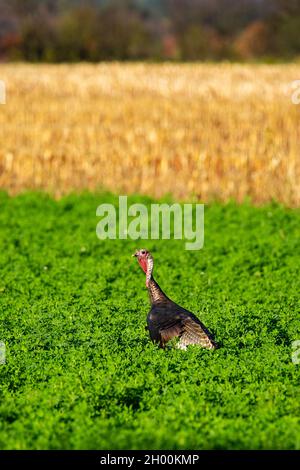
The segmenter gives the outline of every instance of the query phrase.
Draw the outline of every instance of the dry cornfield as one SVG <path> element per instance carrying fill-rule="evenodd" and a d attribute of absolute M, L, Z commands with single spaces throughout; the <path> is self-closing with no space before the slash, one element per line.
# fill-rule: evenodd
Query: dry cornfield
<path fill-rule="evenodd" d="M 125 64 L 114 63 L 110 64 L 46 65 L 18 64 L 1 64 L 0 79 L 5 81 L 7 93 L 6 104 L 0 106 L 1 145 L 0 150 L 0 186 L 13 194 L 26 189 L 42 189 L 57 195 L 86 188 L 93 190 L 106 189 L 121 193 L 142 193 L 159 197 L 168 192 L 178 199 L 192 198 L 203 201 L 234 198 L 240 202 L 248 195 L 255 204 L 276 199 L 290 206 L 300 206 L 300 167 L 299 152 L 300 130 L 300 106 L 293 105 L 291 82 L 300 78 L 300 65 L 255 65 Z"/>

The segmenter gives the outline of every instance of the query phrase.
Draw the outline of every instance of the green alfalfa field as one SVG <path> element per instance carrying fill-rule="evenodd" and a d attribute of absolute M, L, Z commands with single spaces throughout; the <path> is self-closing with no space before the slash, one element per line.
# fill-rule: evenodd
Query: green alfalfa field
<path fill-rule="evenodd" d="M 202 251 L 186 251 L 182 240 L 156 240 L 150 241 L 114 240 L 100 241 L 96 235 L 96 207 L 103 202 L 118 204 L 118 197 L 107 194 L 90 194 L 72 195 L 56 200 L 43 194 L 29 193 L 13 197 L 0 193 L 0 232 L 0 340 L 6 345 L 6 362 L 0 366 L 0 449 L 300 449 L 300 371 L 299 356 L 292 343 L 300 339 L 299 309 L 300 213 L 274 203 L 263 207 L 253 207 L 249 202 L 239 205 L 232 202 L 225 204 L 214 203 L 205 207 L 205 242 Z M 169 347 L 163 351 L 151 343 L 145 330 L 145 320 L 149 308 L 144 276 L 132 254 L 135 248 L 151 249 L 155 260 L 155 277 L 168 296 L 196 314 L 214 333 L 221 347 L 214 352 L 191 347 L 186 352 Z M 152 203 L 150 198 L 132 197 L 129 202 Z"/>

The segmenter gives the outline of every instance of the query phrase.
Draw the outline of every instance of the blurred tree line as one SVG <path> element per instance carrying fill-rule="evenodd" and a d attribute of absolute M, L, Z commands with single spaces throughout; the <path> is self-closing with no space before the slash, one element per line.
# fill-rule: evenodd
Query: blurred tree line
<path fill-rule="evenodd" d="M 117 60 L 257 60 L 292 59 L 300 55 L 300 0 L 105 0 L 0 0 L 0 59 L 55 62 Z"/>

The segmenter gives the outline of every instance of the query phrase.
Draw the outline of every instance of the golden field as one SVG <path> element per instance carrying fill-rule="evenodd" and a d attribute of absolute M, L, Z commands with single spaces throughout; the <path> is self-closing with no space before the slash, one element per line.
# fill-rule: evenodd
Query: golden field
<path fill-rule="evenodd" d="M 254 203 L 261 203 L 275 199 L 291 206 L 300 206 L 300 107 L 291 103 L 291 82 L 300 78 L 300 65 L 258 65 L 122 64 L 108 64 L 48 65 L 0 64 L 0 79 L 5 81 L 7 90 L 7 103 L 0 106 L 1 145 L 0 150 L 0 186 L 13 194 L 25 189 L 43 189 L 58 196 L 71 191 L 85 189 L 107 189 L 125 194 L 136 192 L 159 196 L 170 193 L 179 199 L 195 199 L 203 201 L 234 198 L 240 201 L 249 195 Z"/>

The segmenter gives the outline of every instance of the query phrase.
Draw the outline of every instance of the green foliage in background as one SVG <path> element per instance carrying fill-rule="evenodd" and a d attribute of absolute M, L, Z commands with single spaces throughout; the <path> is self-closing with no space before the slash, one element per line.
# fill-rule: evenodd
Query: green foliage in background
<path fill-rule="evenodd" d="M 298 60 L 300 52 L 299 27 L 300 23 L 300 0 L 150 0 L 9 0 L 0 0 L 0 61 L 13 60 L 23 60 L 33 62 L 119 61 L 134 61 L 138 60 L 157 61 L 171 60 L 190 61 L 224 60 L 253 61 L 277 61 Z"/>
<path fill-rule="evenodd" d="M 205 209 L 205 249 L 195 252 L 185 250 L 181 240 L 143 241 L 120 240 L 100 241 L 96 236 L 96 207 L 103 202 L 119 202 L 115 196 L 83 194 L 56 201 L 42 194 L 26 194 L 13 198 L 0 194 L 0 340 L 6 344 L 6 363 L 0 366 L 0 449 L 293 449 L 300 448 L 299 395 L 300 366 L 292 363 L 292 342 L 300 338 L 299 311 L 299 239 L 300 213 L 274 205 L 256 209 L 249 204 L 213 204 Z M 214 333 L 221 346 L 216 352 L 190 347 L 187 352 L 170 348 L 161 350 L 151 343 L 144 328 L 149 306 L 143 273 L 131 255 L 136 247 L 146 247 L 154 252 L 156 279 L 171 298 L 197 314 Z M 129 202 L 151 202 L 149 198 L 132 197 Z"/>

